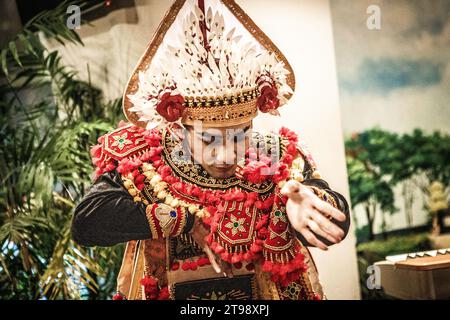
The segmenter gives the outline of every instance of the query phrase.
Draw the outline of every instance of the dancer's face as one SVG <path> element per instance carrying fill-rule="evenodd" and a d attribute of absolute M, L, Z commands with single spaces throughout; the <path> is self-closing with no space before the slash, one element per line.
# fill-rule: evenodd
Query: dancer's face
<path fill-rule="evenodd" d="M 186 126 L 188 133 L 188 140 L 191 153 L 195 161 L 201 165 L 210 176 L 217 178 L 227 178 L 232 176 L 236 170 L 238 161 L 244 157 L 245 151 L 249 146 L 252 127 L 252 121 L 242 124 L 228 127 L 214 128 L 191 126 Z"/>

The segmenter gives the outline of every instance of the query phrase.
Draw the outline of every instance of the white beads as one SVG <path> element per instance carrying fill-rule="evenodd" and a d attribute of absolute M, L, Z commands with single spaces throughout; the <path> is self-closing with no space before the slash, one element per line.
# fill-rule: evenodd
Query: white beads
<path fill-rule="evenodd" d="M 133 183 L 129 180 L 125 180 L 124 183 L 125 188 L 128 189 L 132 188 L 133 187 Z"/>
<path fill-rule="evenodd" d="M 143 173 L 146 178 L 151 180 L 155 175 L 155 172 L 149 171 L 147 171 Z"/>
<path fill-rule="evenodd" d="M 170 205 L 171 205 L 171 204 L 174 199 L 171 195 L 168 195 L 165 199 L 165 204 Z"/>
<path fill-rule="evenodd" d="M 154 167 L 149 163 L 144 162 L 142 165 L 142 169 L 144 172 L 153 171 L 154 169 Z"/>
<path fill-rule="evenodd" d="M 198 210 L 198 209 L 195 205 L 191 205 L 188 207 L 188 211 L 192 214 L 195 214 Z"/>
<path fill-rule="evenodd" d="M 179 205 L 179 201 L 176 199 L 174 199 L 170 204 L 171 207 L 174 208 L 178 207 Z"/>
<path fill-rule="evenodd" d="M 151 183 L 152 187 L 155 187 L 157 183 L 161 181 L 162 180 L 161 176 L 157 175 L 155 175 L 150 181 L 150 185 Z"/>
<path fill-rule="evenodd" d="M 293 175 L 293 177 L 296 181 L 301 182 L 303 182 L 304 178 L 303 174 L 298 171 L 295 171 Z"/>
<path fill-rule="evenodd" d="M 167 185 L 168 184 L 164 182 L 161 182 L 157 183 L 154 187 L 154 191 L 155 193 L 159 193 L 161 191 L 165 190 L 165 189 Z"/>
<path fill-rule="evenodd" d="M 163 190 L 161 191 L 157 194 L 157 198 L 160 200 L 161 200 L 165 199 L 168 194 L 166 191 Z"/>
<path fill-rule="evenodd" d="M 321 177 L 321 175 L 319 171 L 317 170 L 315 170 L 312 175 L 313 178 L 316 179 L 320 179 Z"/>

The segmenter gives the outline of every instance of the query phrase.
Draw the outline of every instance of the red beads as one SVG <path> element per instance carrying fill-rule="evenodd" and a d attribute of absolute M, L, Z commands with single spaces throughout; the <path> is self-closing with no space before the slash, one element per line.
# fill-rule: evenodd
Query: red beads
<path fill-rule="evenodd" d="M 126 300 L 124 296 L 119 292 L 115 292 L 117 293 L 111 298 L 114 300 Z"/>

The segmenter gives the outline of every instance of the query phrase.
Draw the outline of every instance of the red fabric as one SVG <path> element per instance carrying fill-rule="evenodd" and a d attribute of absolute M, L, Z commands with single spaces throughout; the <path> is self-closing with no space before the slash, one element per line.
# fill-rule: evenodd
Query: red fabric
<path fill-rule="evenodd" d="M 263 200 L 257 192 L 250 192 L 237 188 L 225 191 L 205 189 L 180 180 L 172 171 L 161 156 L 162 148 L 161 144 L 162 134 L 158 129 L 147 131 L 134 126 L 125 126 L 99 139 L 100 145 L 92 148 L 93 161 L 98 168 L 97 174 L 116 169 L 119 173 L 126 174 L 131 173 L 137 188 L 142 190 L 145 177 L 137 169 L 145 162 L 150 162 L 156 169 L 163 181 L 167 182 L 173 195 L 179 196 L 185 201 L 203 206 L 211 216 L 203 219 L 204 224 L 211 228 L 206 240 L 211 249 L 225 261 L 239 265 L 244 261 L 248 263 L 246 268 L 250 268 L 254 262 L 262 263 L 263 270 L 270 273 L 273 281 L 283 284 L 293 281 L 306 269 L 300 249 L 293 239 L 288 223 L 274 217 L 274 210 L 285 205 L 285 197 L 271 195 Z M 270 179 L 275 183 L 285 180 L 289 174 L 289 168 L 298 151 L 297 145 L 298 139 L 295 133 L 282 127 L 279 132 L 285 143 L 285 151 L 279 162 L 274 164 L 270 163 L 271 159 L 264 155 L 258 155 L 255 149 L 249 149 L 247 163 L 243 170 L 243 178 L 253 183 L 260 183 Z M 180 266 L 184 270 L 193 270 L 207 262 L 200 259 L 196 262 L 185 262 Z M 154 288 L 147 283 L 149 297 L 158 298 Z M 281 256 L 285 260 L 281 264 Z"/>

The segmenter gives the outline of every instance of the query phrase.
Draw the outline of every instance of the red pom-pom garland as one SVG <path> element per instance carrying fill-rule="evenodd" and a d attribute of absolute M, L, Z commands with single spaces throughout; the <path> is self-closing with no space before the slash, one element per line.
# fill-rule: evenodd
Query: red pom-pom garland
<path fill-rule="evenodd" d="M 270 273 L 272 280 L 284 284 L 297 279 L 306 268 L 300 250 L 300 246 L 291 235 L 287 239 L 293 240 L 281 249 L 275 248 L 270 238 L 284 226 L 273 223 L 274 219 L 273 212 L 277 206 L 283 206 L 285 199 L 275 195 L 279 190 L 277 184 L 288 179 L 292 162 L 297 155 L 297 135 L 285 128 L 281 128 L 279 134 L 284 146 L 281 160 L 272 164 L 272 159 L 265 155 L 258 154 L 257 150 L 249 149 L 244 167 L 240 169 L 240 175 L 251 183 L 259 184 L 269 180 L 275 185 L 269 197 L 257 193 L 238 188 L 224 190 L 203 188 L 180 179 L 162 157 L 162 133 L 160 129 L 146 130 L 136 127 L 123 127 L 121 130 L 128 130 L 141 139 L 144 144 L 139 151 L 120 159 L 115 159 L 105 151 L 105 136 L 99 139 L 100 145 L 94 146 L 91 150 L 93 161 L 97 168 L 96 175 L 116 169 L 125 180 L 125 186 L 136 201 L 145 201 L 141 193 L 147 184 L 151 186 L 159 200 L 173 207 L 181 206 L 201 218 L 204 224 L 210 228 L 210 233 L 205 240 L 213 252 L 223 260 L 240 268 L 245 264 L 245 268 L 253 270 L 255 262 L 261 263 L 264 271 Z M 146 277 L 140 282 L 145 288 L 146 295 L 151 299 L 165 298 L 167 293 L 158 287 L 157 280 L 151 277 Z M 174 262 L 170 268 L 175 271 L 180 268 L 185 271 L 193 271 L 210 263 L 206 256 L 194 261 Z M 119 143 L 127 144 L 121 139 Z M 124 134 L 120 131 L 119 138 Z M 110 136 L 108 142 L 112 141 Z"/>

